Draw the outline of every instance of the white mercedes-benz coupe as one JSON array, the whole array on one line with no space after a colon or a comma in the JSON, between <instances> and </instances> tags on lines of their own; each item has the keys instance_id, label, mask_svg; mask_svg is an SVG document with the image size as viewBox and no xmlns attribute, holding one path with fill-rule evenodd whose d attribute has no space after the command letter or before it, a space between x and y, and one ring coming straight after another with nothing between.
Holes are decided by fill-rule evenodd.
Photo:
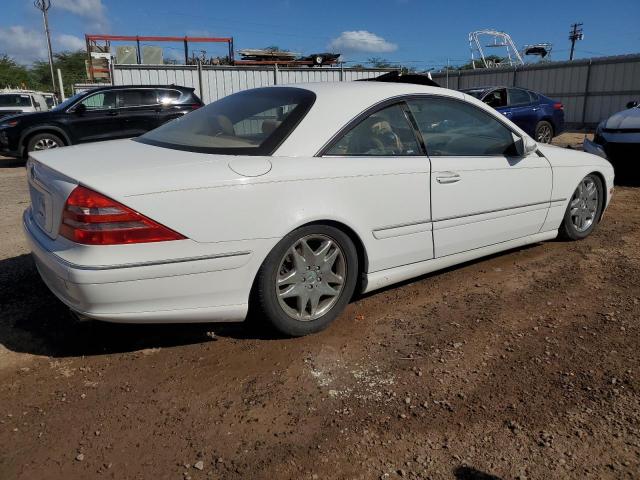
<instances>
[{"instance_id":1,"label":"white mercedes-benz coupe","mask_svg":"<svg viewBox=\"0 0 640 480\"><path fill-rule=\"evenodd\" d=\"M134 139L112 141L32 153L27 166L31 205L24 214L24 229L42 278L57 297L82 317L115 322L199 322L244 320L250 305L283 334L297 336L319 331L337 317L356 292L367 292L439 269L504 250L554 238L580 239L593 232L611 198L614 175L611 165L599 156L538 144L514 124L478 100L454 90L406 83L348 82L266 87L236 93Z\"/></svg>"}]
</instances>

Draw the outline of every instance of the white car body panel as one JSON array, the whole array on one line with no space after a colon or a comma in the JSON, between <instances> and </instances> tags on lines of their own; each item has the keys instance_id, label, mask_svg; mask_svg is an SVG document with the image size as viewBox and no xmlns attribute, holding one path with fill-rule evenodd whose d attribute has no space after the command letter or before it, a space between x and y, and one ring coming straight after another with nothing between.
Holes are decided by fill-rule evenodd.
<instances>
[{"instance_id":1,"label":"white car body panel","mask_svg":"<svg viewBox=\"0 0 640 480\"><path fill-rule=\"evenodd\" d=\"M246 315L251 287L262 262L281 238L304 224L328 221L351 234L365 261L363 290L370 291L412 277L503 250L555 237L570 197L578 182L588 173L597 172L604 178L608 195L613 183L613 171L607 161L595 156L541 145L538 151L523 158L371 157L316 156L338 131L373 104L404 95L443 95L469 101L504 123L508 121L484 103L455 91L414 85L360 82L339 84L306 84L298 86L316 92L317 100L305 118L271 157L260 157L202 154L155 147L127 139L33 153L28 168L33 205L24 216L24 227L42 277L54 293L72 309L88 317L111 321L150 322L239 321ZM65 200L78 183L103 194L184 235L186 240L125 245L95 246L76 244L57 234ZM440 183L437 179L452 172L461 176L457 183ZM509 123L516 135L527 135Z\"/></svg>"}]
</instances>

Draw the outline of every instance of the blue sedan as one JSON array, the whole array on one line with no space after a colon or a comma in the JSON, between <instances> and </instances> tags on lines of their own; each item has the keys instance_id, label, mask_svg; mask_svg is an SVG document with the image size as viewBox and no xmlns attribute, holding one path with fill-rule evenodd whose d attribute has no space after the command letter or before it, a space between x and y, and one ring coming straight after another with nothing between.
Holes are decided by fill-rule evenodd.
<instances>
[{"instance_id":1,"label":"blue sedan","mask_svg":"<svg viewBox=\"0 0 640 480\"><path fill-rule=\"evenodd\" d=\"M564 127L564 108L563 104L538 93L521 88L493 86L495 87L483 87L461 90L463 93L471 95L481 100L501 113L515 123L537 141L543 143L550 143L553 137L562 132Z\"/></svg>"}]
</instances>

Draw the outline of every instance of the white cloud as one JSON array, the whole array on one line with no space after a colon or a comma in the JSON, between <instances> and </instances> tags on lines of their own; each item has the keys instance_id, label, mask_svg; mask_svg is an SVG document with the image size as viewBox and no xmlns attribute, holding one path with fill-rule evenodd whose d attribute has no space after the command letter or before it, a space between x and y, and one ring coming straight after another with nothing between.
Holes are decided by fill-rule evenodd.
<instances>
[{"instance_id":1,"label":"white cloud","mask_svg":"<svg viewBox=\"0 0 640 480\"><path fill-rule=\"evenodd\" d=\"M46 44L46 40L43 31L37 30L29 30L21 26L11 26L9 27L0 27L0 54L6 54L22 64L29 64L37 60L44 60L48 58ZM80 38L73 35L65 34L54 35L52 42L53 51L64 51L69 50L73 51L86 48L85 42Z\"/></svg>"},{"instance_id":2,"label":"white cloud","mask_svg":"<svg viewBox=\"0 0 640 480\"><path fill-rule=\"evenodd\" d=\"M12 26L8 27L0 27L0 54L5 54L13 58L20 63L27 64L31 63L35 60L39 60L47 57L46 41L43 32L34 30L28 30L21 26Z\"/></svg>"},{"instance_id":3,"label":"white cloud","mask_svg":"<svg viewBox=\"0 0 640 480\"><path fill-rule=\"evenodd\" d=\"M98 29L97 33L102 33L109 29L109 22L106 15L106 8L102 1L103 0L57 0L52 8L58 8L88 19L92 20L93 24L90 26L94 29Z\"/></svg>"},{"instance_id":4,"label":"white cloud","mask_svg":"<svg viewBox=\"0 0 640 480\"><path fill-rule=\"evenodd\" d=\"M53 42L54 44L54 49L59 50L71 50L69 51L86 50L86 45L85 40L73 35L61 34L56 36Z\"/></svg>"},{"instance_id":5,"label":"white cloud","mask_svg":"<svg viewBox=\"0 0 640 480\"><path fill-rule=\"evenodd\" d=\"M351 52L386 53L397 51L398 46L371 32L364 30L358 31L348 31L342 32L340 36L334 39L329 43L328 47L334 51Z\"/></svg>"}]
</instances>

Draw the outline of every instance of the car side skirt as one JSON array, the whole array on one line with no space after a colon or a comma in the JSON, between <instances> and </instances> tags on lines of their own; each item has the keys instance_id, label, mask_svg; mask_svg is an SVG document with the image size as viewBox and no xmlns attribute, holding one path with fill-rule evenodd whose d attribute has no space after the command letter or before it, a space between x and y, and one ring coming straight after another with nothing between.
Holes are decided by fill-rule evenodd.
<instances>
[{"instance_id":1,"label":"car side skirt","mask_svg":"<svg viewBox=\"0 0 640 480\"><path fill-rule=\"evenodd\" d=\"M468 251L402 266L396 267L367 274L362 293L366 293L429 273L499 252L556 238L559 231L556 229L491 245Z\"/></svg>"}]
</instances>

